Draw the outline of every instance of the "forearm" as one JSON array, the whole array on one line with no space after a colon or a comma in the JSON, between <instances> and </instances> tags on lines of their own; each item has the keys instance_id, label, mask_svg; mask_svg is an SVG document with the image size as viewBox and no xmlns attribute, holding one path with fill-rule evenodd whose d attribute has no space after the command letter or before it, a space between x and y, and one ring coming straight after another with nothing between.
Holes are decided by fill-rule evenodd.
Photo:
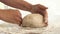
<instances>
[{"instance_id":1,"label":"forearm","mask_svg":"<svg viewBox=\"0 0 60 34\"><path fill-rule=\"evenodd\" d=\"M30 11L32 7L33 6L29 3L23 0L0 0L1 2L9 6L16 8L23 10Z\"/></svg>"}]
</instances>

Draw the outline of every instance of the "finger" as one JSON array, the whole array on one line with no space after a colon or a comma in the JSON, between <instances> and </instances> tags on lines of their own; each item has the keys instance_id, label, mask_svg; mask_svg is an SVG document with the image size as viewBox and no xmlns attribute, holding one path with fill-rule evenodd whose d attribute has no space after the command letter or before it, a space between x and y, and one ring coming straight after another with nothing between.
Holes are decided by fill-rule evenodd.
<instances>
[{"instance_id":1,"label":"finger","mask_svg":"<svg viewBox=\"0 0 60 34\"><path fill-rule=\"evenodd\" d=\"M44 9L48 9L48 8L40 4L35 5L41 9L46 10Z\"/></svg>"},{"instance_id":2,"label":"finger","mask_svg":"<svg viewBox=\"0 0 60 34\"><path fill-rule=\"evenodd\" d=\"M15 22L16 20L18 24L21 24L22 18L23 17L15 17Z\"/></svg>"}]
</instances>

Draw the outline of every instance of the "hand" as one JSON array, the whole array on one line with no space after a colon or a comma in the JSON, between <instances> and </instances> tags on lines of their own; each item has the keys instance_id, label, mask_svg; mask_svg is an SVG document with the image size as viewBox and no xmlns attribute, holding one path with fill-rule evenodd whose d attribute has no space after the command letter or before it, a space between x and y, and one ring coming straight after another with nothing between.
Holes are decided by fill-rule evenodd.
<instances>
[{"instance_id":1,"label":"hand","mask_svg":"<svg viewBox=\"0 0 60 34\"><path fill-rule=\"evenodd\" d=\"M44 19L45 20L43 20L46 25L48 22L48 15L46 9L48 8L42 5L38 4L36 6L35 4L32 8L31 13L38 13L42 15Z\"/></svg>"},{"instance_id":2,"label":"hand","mask_svg":"<svg viewBox=\"0 0 60 34\"><path fill-rule=\"evenodd\" d=\"M0 20L5 20L3 21L9 22L15 24L21 24L22 19L21 14L21 12L20 14L18 10L14 10L8 9L7 10L5 9L1 10L0 8Z\"/></svg>"}]
</instances>

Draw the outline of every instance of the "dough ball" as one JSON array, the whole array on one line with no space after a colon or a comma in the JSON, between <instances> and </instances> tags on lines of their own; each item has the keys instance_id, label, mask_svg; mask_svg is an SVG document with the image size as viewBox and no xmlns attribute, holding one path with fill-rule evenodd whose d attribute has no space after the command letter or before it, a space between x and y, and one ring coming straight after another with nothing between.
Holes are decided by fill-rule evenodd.
<instances>
[{"instance_id":1,"label":"dough ball","mask_svg":"<svg viewBox=\"0 0 60 34\"><path fill-rule=\"evenodd\" d=\"M28 15L23 18L22 25L24 27L30 27L37 28L46 26L45 22L44 24L43 21L43 16L39 14L30 14Z\"/></svg>"}]
</instances>

